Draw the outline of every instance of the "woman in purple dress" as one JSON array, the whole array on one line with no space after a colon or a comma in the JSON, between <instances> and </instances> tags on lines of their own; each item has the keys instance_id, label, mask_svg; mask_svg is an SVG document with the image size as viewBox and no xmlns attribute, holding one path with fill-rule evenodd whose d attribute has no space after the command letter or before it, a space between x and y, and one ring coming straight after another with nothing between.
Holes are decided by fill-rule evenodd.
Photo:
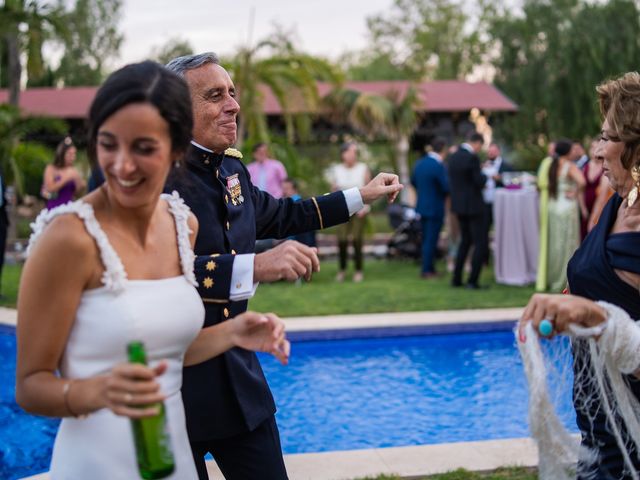
<instances>
[{"instance_id":1,"label":"woman in purple dress","mask_svg":"<svg viewBox=\"0 0 640 480\"><path fill-rule=\"evenodd\" d=\"M57 147L53 163L45 167L43 185L41 194L46 200L46 208L49 210L60 205L65 204L73 200L76 191L81 190L85 187L85 182L81 174L73 165L76 158L77 151L70 137L66 137Z\"/></svg>"}]
</instances>

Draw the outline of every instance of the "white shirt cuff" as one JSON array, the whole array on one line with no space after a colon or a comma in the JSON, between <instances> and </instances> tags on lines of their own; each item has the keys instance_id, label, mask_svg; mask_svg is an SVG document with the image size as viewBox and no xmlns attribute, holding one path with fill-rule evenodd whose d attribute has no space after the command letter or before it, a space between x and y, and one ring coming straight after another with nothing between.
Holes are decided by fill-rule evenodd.
<instances>
[{"instance_id":1,"label":"white shirt cuff","mask_svg":"<svg viewBox=\"0 0 640 480\"><path fill-rule=\"evenodd\" d=\"M354 187L343 191L348 209L349 215L352 216L363 208L364 204L358 187Z\"/></svg>"},{"instance_id":2,"label":"white shirt cuff","mask_svg":"<svg viewBox=\"0 0 640 480\"><path fill-rule=\"evenodd\" d=\"M254 268L254 260L255 254L240 254L235 256L233 264L229 299L232 301L241 301L250 299L255 294L258 284L253 282Z\"/></svg>"}]
</instances>

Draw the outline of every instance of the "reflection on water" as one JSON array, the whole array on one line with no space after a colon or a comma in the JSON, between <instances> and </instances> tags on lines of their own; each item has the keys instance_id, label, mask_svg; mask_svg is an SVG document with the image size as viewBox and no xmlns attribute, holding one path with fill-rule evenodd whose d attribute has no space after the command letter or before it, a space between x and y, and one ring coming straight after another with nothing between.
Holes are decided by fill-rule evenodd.
<instances>
[{"instance_id":1,"label":"reflection on water","mask_svg":"<svg viewBox=\"0 0 640 480\"><path fill-rule=\"evenodd\" d=\"M266 355L259 356L278 406L277 420L285 453L295 453L481 440L528 436L526 380L511 331L492 333L445 335L358 340L303 342L294 344L290 366L282 367ZM576 431L570 391L570 374L561 392L559 406L565 426ZM570 366L570 358L565 354L563 362Z\"/></svg>"}]
</instances>

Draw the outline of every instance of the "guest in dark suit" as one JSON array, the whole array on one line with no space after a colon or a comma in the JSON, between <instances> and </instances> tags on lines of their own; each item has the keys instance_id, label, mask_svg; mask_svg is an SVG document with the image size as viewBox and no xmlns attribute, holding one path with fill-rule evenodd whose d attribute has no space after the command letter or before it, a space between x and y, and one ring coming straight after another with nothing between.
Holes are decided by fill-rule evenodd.
<instances>
[{"instance_id":1,"label":"guest in dark suit","mask_svg":"<svg viewBox=\"0 0 640 480\"><path fill-rule=\"evenodd\" d=\"M220 323L246 310L248 301L261 281L296 280L303 276L308 279L320 268L316 250L293 240L289 240L263 253L254 254L255 238L282 238L302 232L319 229L345 222L366 203L385 195L392 201L402 187L396 175L381 173L364 187L351 189L296 202L291 199L276 199L254 186L238 151L229 147L235 143L237 133L236 118L240 110L232 80L213 52L175 58L166 67L184 77L190 89L194 114L193 140L184 168L175 169L173 179L168 182L167 190L177 190L198 219L200 225L195 244L195 271L206 313L204 328ZM200 479L208 479L203 455L211 453L227 480L241 479L281 480L287 478L275 417L275 404L256 355L248 350L233 348L220 356L184 370L182 391L189 437Z\"/></svg>"},{"instance_id":2,"label":"guest in dark suit","mask_svg":"<svg viewBox=\"0 0 640 480\"><path fill-rule=\"evenodd\" d=\"M490 256L489 241L488 243L489 234L493 221L493 207L496 188L503 186L502 177L503 172L513 172L513 167L502 158L500 147L495 143L491 143L487 150L487 159L482 167L482 172L487 178L485 186L483 190L484 208L484 234L487 239L484 258L484 262L488 265Z\"/></svg>"},{"instance_id":3,"label":"guest in dark suit","mask_svg":"<svg viewBox=\"0 0 640 480\"><path fill-rule=\"evenodd\" d=\"M481 134L474 132L469 137L468 142L462 143L456 152L450 156L448 160L449 176L451 192L451 210L457 217L460 225L461 239L456 258L452 282L453 287L463 286L462 278L463 268L470 249L473 245L474 249L471 264L471 272L465 287L472 289L480 288L478 281L487 247L487 240L484 228L484 205L482 190L486 182L486 176L482 174L478 154L482 147L484 140Z\"/></svg>"},{"instance_id":4,"label":"guest in dark suit","mask_svg":"<svg viewBox=\"0 0 640 480\"><path fill-rule=\"evenodd\" d=\"M442 163L447 150L446 139L437 136L431 143L432 150L417 162L410 181L417 191L417 200L416 211L420 214L422 225L422 267L421 274L422 278L430 278L438 276L434 264L439 235L444 221L445 201L449 193L449 184L446 171Z\"/></svg>"}]
</instances>

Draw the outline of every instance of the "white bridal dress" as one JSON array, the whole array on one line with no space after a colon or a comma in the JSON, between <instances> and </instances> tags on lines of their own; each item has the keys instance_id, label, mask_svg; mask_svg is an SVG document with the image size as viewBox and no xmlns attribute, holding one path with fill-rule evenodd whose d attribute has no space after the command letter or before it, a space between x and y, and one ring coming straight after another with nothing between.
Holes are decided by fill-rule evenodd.
<instances>
[{"instance_id":1,"label":"white bridal dress","mask_svg":"<svg viewBox=\"0 0 640 480\"><path fill-rule=\"evenodd\" d=\"M176 466L171 479L196 479L197 475L187 435L183 405L180 393L184 353L202 327L204 319L204 307L194 286L196 282L193 272L194 256L189 242L188 209L178 195L162 195L175 219L179 251L183 275L155 280L128 280L123 264L96 219L92 207L80 200L43 213L37 218L30 244L33 244L50 221L58 215L70 213L78 215L84 222L87 232L95 239L105 269L102 286L83 293L60 366L62 378L86 378L109 372L116 364L127 361L126 345L137 339L145 344L148 364L152 366L163 360L168 362L168 370L158 378L164 396L167 419ZM108 480L141 478L138 472L132 430L129 418L118 416L106 408L82 418L63 418L54 444L50 475L53 480L103 479Z\"/></svg>"}]
</instances>

